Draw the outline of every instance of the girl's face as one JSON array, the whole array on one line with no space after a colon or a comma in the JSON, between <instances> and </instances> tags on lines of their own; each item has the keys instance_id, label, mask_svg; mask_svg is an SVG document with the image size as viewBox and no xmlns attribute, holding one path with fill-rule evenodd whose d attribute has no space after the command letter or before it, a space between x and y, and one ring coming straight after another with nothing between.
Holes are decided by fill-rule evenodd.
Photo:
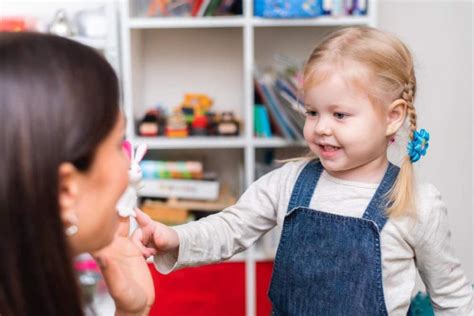
<instances>
[{"instance_id":1,"label":"girl's face","mask_svg":"<svg viewBox=\"0 0 474 316\"><path fill-rule=\"evenodd\" d=\"M113 129L97 148L95 156L91 166L86 172L78 172L74 174L75 184L77 188L73 205L71 209L77 217L77 225L79 229L77 233L69 238L74 253L90 252L101 248L109 244L112 240L118 224L118 215L116 209L116 205L118 200L126 189L128 182L128 173L129 161L122 147L125 121L121 113Z\"/></svg>"},{"instance_id":2,"label":"girl's face","mask_svg":"<svg viewBox=\"0 0 474 316\"><path fill-rule=\"evenodd\" d=\"M382 106L374 105L369 99L367 94L351 85L340 72L334 71L323 81L315 85L305 92L306 119L304 129L304 137L313 153L317 155L327 172L336 177L353 181L376 182L380 180L388 162L386 154L388 143L388 139L386 135L387 123ZM362 67L351 64L351 67Z\"/></svg>"}]
</instances>

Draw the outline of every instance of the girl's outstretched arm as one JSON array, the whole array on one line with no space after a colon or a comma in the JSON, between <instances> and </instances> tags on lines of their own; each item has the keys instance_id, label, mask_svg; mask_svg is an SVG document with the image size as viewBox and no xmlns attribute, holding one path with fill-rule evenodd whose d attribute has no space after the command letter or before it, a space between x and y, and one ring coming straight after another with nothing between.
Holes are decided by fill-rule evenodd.
<instances>
[{"instance_id":1,"label":"girl's outstretched arm","mask_svg":"<svg viewBox=\"0 0 474 316\"><path fill-rule=\"evenodd\" d=\"M277 222L278 206L281 193L288 175L288 167L286 165L267 174L251 185L235 205L229 207L217 214L208 216L198 221L176 226L172 228L152 221L150 219L144 220L141 213L137 218L141 227L135 234L135 240L141 243L142 252L145 256L154 254L154 260L158 270L162 273L168 273L177 268L217 262L227 259L251 246L265 233L275 226Z\"/></svg>"}]
</instances>

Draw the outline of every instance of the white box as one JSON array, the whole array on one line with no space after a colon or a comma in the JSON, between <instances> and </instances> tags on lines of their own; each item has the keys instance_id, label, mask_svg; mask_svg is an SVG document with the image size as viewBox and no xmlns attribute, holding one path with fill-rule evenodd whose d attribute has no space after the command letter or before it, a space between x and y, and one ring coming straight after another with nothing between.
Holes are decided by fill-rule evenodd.
<instances>
[{"instance_id":1,"label":"white box","mask_svg":"<svg viewBox=\"0 0 474 316\"><path fill-rule=\"evenodd\" d=\"M143 187L139 192L140 197L141 196L163 198L178 198L198 200L214 200L218 199L219 193L219 182L211 180L193 180L171 179L143 179Z\"/></svg>"}]
</instances>

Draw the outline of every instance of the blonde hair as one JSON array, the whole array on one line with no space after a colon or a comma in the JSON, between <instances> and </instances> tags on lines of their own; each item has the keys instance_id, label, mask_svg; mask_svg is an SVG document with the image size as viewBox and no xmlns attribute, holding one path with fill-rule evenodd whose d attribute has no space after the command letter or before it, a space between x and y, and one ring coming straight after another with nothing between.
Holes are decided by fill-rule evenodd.
<instances>
[{"instance_id":1,"label":"blonde hair","mask_svg":"<svg viewBox=\"0 0 474 316\"><path fill-rule=\"evenodd\" d=\"M417 117L414 102L416 91L416 81L412 57L408 49L399 39L392 35L370 27L352 27L341 29L331 34L313 50L305 66L303 77L304 81L303 91L323 80L333 71L345 69L341 73L348 76L351 83L364 88L373 104L382 105L390 104L397 99L405 99L407 106L407 115L410 141L413 137L413 132L417 127ZM415 210L413 175L413 167L408 155L403 160L396 180L388 195L387 215L393 217L414 214ZM355 62L365 67L344 67L346 62ZM363 69L365 73L357 72L352 68Z\"/></svg>"}]
</instances>

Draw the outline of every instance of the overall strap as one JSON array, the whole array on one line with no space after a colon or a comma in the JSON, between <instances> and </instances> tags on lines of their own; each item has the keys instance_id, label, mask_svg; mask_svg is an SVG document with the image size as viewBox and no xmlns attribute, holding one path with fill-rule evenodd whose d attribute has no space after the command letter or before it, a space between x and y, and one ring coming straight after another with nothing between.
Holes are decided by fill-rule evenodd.
<instances>
[{"instance_id":1,"label":"overall strap","mask_svg":"<svg viewBox=\"0 0 474 316\"><path fill-rule=\"evenodd\" d=\"M398 175L399 171L399 167L396 166L389 162L389 164L381 183L377 189L366 210L363 216L363 218L374 221L377 225L380 231L381 231L385 224L387 220L386 208L391 205L387 201L387 194L392 187Z\"/></svg>"},{"instance_id":2,"label":"overall strap","mask_svg":"<svg viewBox=\"0 0 474 316\"><path fill-rule=\"evenodd\" d=\"M288 212L297 207L309 207L310 202L320 176L323 170L321 163L317 160L313 160L308 162L301 172L294 186L288 207L287 213Z\"/></svg>"}]
</instances>

